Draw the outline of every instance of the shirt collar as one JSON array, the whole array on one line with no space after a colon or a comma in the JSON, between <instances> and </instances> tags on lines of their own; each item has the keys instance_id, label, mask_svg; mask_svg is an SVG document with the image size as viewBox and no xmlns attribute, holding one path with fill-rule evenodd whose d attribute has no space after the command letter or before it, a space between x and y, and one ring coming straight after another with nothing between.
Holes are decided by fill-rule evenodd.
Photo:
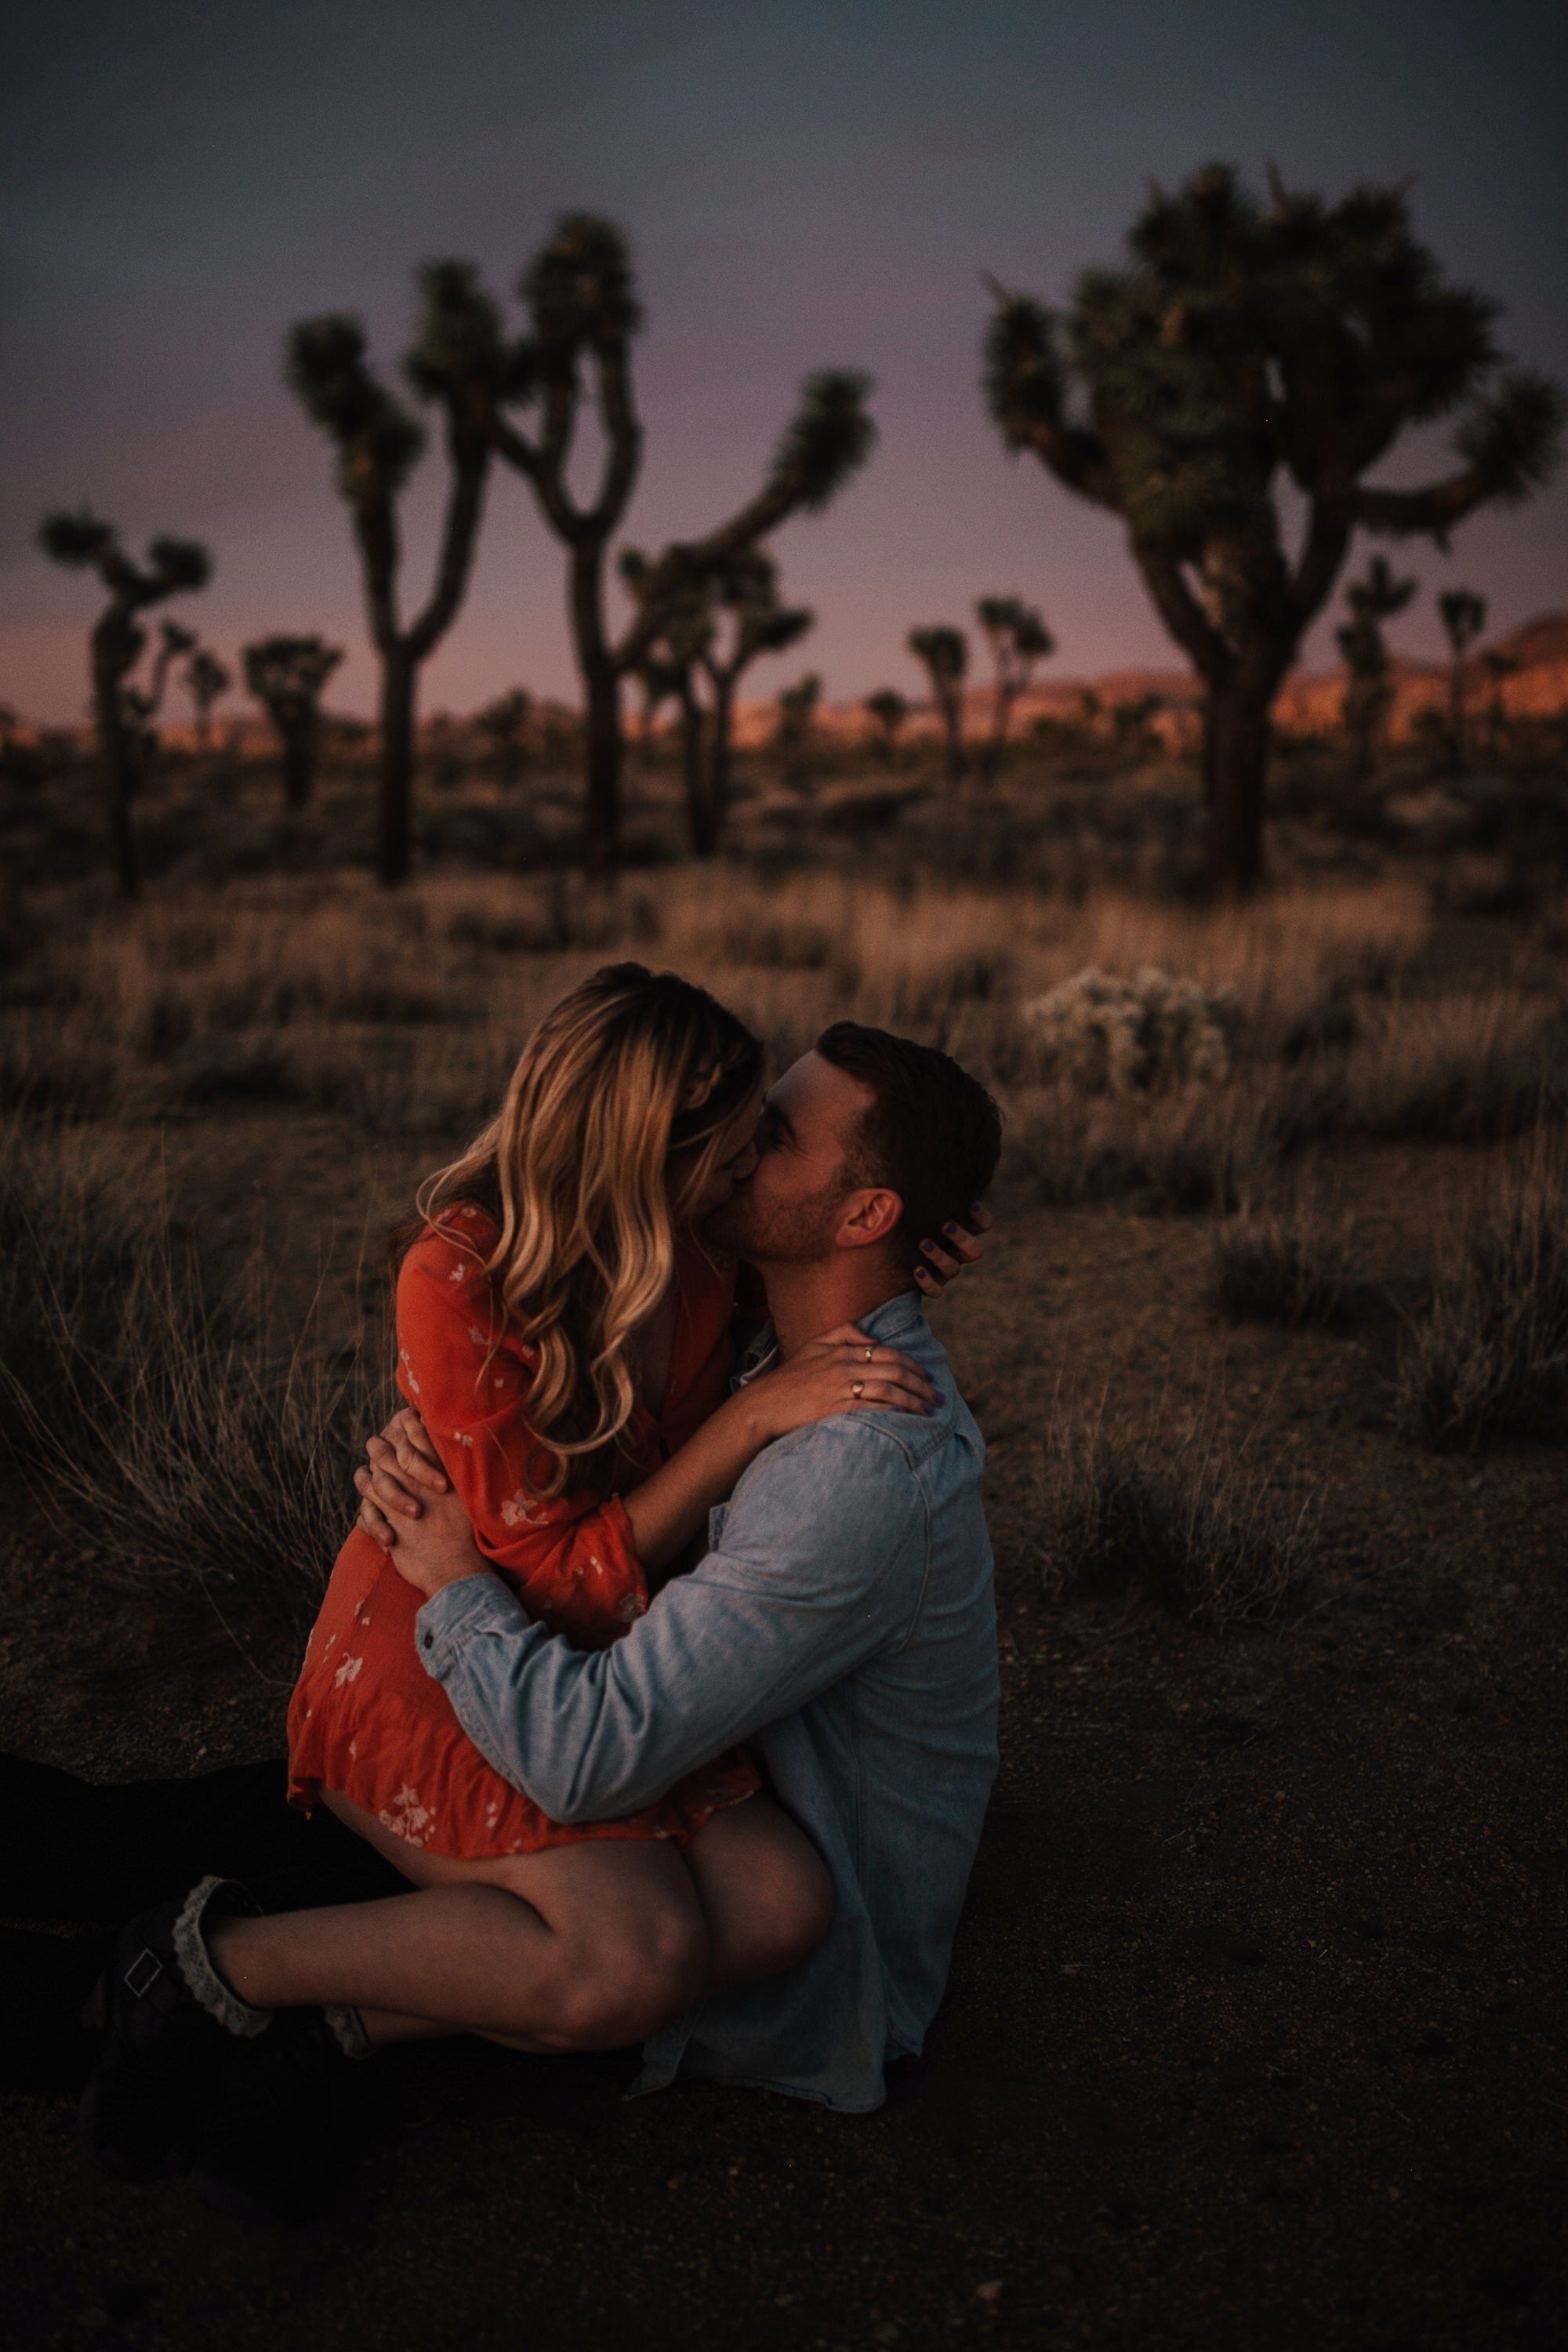
<instances>
[{"instance_id":1,"label":"shirt collar","mask_svg":"<svg viewBox=\"0 0 1568 2352\"><path fill-rule=\"evenodd\" d=\"M894 1295L860 1319L858 1326L869 1339L879 1344L889 1343L914 1327L921 1318L921 1295L912 1289ZM737 1369L736 1386L742 1386L771 1366L778 1350L774 1327L771 1318L765 1322L746 1349Z\"/></svg>"}]
</instances>

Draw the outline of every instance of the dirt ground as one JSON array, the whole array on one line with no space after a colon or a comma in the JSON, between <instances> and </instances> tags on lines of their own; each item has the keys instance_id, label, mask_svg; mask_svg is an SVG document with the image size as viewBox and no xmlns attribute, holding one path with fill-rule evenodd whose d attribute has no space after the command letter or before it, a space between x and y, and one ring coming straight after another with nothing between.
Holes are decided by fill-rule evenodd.
<instances>
[{"instance_id":1,"label":"dirt ground","mask_svg":"<svg viewBox=\"0 0 1568 2352\"><path fill-rule=\"evenodd\" d=\"M1568 2342L1563 2207L1568 2175L1562 1673L1568 1648L1568 1465L1549 1450L1433 1457L1389 1433L1387 1319L1332 1335L1221 1326L1202 1303L1211 1236L1203 1221L1046 1209L1008 1192L987 1269L936 1311L992 1448L988 1482L1004 1643L1003 1769L942 2013L924 2060L895 2069L884 2111L851 2120L767 2096L697 2087L627 2103L621 2060L534 2062L462 2042L392 2054L368 2069L365 2148L337 2211L298 2236L262 2236L207 2213L174 2188L135 2191L98 2179L74 2141L68 2100L10 2093L0 2098L6 2339L24 2347L621 2346L1166 2347L1377 2347L1379 2352L1545 2351ZM1212 1637L1124 1595L1047 1601L1039 1569L1039 1436L1058 1397L1105 1393L1147 1420L1207 1404L1291 1459L1322 1514L1322 1559L1312 1585L1272 1626ZM198 1611L157 1618L92 1601L91 1568L39 1554L36 1531L10 1558L0 1653L5 1745L99 1777L193 1769L278 1750L284 1699ZM343 1177L327 1123L251 1113L206 1124L171 1152L201 1151L203 1195L238 1231L261 1192L301 1252ZM1369 1152L1346 1194L1372 1275L1396 1281L1460 1152ZM391 1206L407 1172L384 1160L374 1190Z\"/></svg>"}]
</instances>

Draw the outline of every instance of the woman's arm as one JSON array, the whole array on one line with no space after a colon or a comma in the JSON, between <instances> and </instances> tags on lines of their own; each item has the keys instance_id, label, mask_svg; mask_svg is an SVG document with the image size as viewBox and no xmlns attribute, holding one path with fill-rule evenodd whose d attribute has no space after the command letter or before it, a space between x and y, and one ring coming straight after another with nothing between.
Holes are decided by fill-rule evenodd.
<instances>
[{"instance_id":1,"label":"woman's arm","mask_svg":"<svg viewBox=\"0 0 1568 2352\"><path fill-rule=\"evenodd\" d=\"M709 1511L727 1496L755 1456L776 1438L833 1414L879 1407L929 1413L942 1402L925 1371L899 1351L871 1343L855 1325L846 1324L811 1342L786 1364L742 1386L711 1414L678 1452L623 1500L639 1558L650 1574L668 1565L705 1526Z\"/></svg>"},{"instance_id":2,"label":"woman's arm","mask_svg":"<svg viewBox=\"0 0 1568 2352\"><path fill-rule=\"evenodd\" d=\"M929 1414L942 1401L924 1370L896 1350L869 1341L855 1325L844 1325L811 1342L785 1365L742 1387L718 1409L667 1463L618 1500L645 1576L656 1577L704 1527L712 1506L727 1497L745 1468L773 1439L837 1413L891 1408ZM416 1489L442 1495L448 1485L444 1458L417 1412L405 1409L366 1448L373 1468L400 1479L402 1497L390 1507L410 1520L424 1516ZM389 1550L396 1545L395 1528L368 1494L368 1483L360 1473L361 1527ZM468 1507L464 1457L458 1457L456 1484L459 1497ZM497 1558L494 1544L483 1543L482 1550Z\"/></svg>"}]
</instances>

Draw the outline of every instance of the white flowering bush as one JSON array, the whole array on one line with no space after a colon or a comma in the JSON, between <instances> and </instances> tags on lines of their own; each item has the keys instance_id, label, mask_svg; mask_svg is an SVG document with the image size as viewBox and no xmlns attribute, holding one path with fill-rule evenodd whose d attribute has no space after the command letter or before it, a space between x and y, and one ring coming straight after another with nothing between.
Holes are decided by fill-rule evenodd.
<instances>
[{"instance_id":1,"label":"white flowering bush","mask_svg":"<svg viewBox=\"0 0 1568 2352\"><path fill-rule=\"evenodd\" d=\"M1195 1087L1225 1081L1231 1068L1227 1032L1233 1009L1228 992L1210 991L1156 969L1147 967L1129 978L1089 969L1023 1005L1022 1011L1051 1074L1071 1078L1085 1093L1128 1096L1172 1087Z\"/></svg>"}]
</instances>

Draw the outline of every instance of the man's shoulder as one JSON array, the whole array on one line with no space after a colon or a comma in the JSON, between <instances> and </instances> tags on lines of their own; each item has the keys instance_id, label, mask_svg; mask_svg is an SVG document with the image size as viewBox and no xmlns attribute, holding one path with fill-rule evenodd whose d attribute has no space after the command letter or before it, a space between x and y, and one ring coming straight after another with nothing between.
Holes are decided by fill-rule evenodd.
<instances>
[{"instance_id":1,"label":"man's shoulder","mask_svg":"<svg viewBox=\"0 0 1568 2352\"><path fill-rule=\"evenodd\" d=\"M762 1505L777 1496L787 1496L795 1511L819 1498L848 1512L862 1496L884 1509L903 1495L915 1501L921 1491L921 1465L949 1435L936 1417L886 1411L844 1412L806 1425L772 1442L752 1462L736 1486L733 1502Z\"/></svg>"}]
</instances>

